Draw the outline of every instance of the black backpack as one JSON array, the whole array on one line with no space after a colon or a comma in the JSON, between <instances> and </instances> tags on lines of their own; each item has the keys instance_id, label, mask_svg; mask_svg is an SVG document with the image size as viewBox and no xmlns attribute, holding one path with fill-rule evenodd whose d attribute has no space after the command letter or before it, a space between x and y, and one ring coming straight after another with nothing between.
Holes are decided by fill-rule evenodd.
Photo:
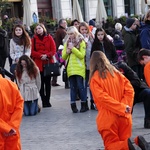
<instances>
[{"instance_id":1,"label":"black backpack","mask_svg":"<svg viewBox=\"0 0 150 150\"><path fill-rule=\"evenodd\" d=\"M6 31L2 29L0 29L0 55L3 57L8 57L9 55L9 45L8 47L9 43L9 40L8 35Z\"/></svg>"}]
</instances>

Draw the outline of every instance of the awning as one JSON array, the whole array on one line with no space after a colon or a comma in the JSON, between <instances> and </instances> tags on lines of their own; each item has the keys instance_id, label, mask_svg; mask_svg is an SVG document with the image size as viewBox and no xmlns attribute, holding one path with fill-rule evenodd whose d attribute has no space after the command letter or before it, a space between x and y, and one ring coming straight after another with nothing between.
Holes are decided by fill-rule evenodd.
<instances>
[{"instance_id":1,"label":"awning","mask_svg":"<svg viewBox=\"0 0 150 150\"><path fill-rule=\"evenodd\" d=\"M78 0L73 0L73 19L72 17L73 20L76 19L80 22L83 22L83 18L80 6Z\"/></svg>"},{"instance_id":2,"label":"awning","mask_svg":"<svg viewBox=\"0 0 150 150\"><path fill-rule=\"evenodd\" d=\"M97 4L96 17L96 24L100 25L101 27L102 23L101 25L102 19L103 17L106 21L107 17L107 15L106 11L103 0L98 0Z\"/></svg>"},{"instance_id":3,"label":"awning","mask_svg":"<svg viewBox=\"0 0 150 150\"><path fill-rule=\"evenodd\" d=\"M24 8L23 15L23 24L24 24L28 27L30 27L31 26L33 21L32 22L32 18L31 9L30 0L23 0L23 10Z\"/></svg>"}]
</instances>

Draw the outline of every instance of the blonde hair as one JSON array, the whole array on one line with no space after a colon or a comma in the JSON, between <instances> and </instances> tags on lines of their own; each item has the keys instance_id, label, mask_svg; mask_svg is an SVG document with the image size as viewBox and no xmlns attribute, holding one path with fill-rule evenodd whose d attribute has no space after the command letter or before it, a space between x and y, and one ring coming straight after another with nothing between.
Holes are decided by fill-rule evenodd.
<instances>
[{"instance_id":1,"label":"blonde hair","mask_svg":"<svg viewBox=\"0 0 150 150\"><path fill-rule=\"evenodd\" d=\"M117 23L116 22L115 27L116 30L120 30L121 32L122 28L122 27L121 23Z\"/></svg>"},{"instance_id":2,"label":"blonde hair","mask_svg":"<svg viewBox=\"0 0 150 150\"><path fill-rule=\"evenodd\" d=\"M83 39L83 35L80 33L79 33L78 29L74 26L70 26L69 28L68 26L67 33L67 34L72 33L75 35L75 39L78 40L79 38Z\"/></svg>"}]
</instances>

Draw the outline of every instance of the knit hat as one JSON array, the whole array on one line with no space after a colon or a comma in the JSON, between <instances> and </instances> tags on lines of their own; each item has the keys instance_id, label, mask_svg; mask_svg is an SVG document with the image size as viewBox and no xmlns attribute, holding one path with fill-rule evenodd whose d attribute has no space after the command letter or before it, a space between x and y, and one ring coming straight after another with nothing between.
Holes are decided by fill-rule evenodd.
<instances>
[{"instance_id":1,"label":"knit hat","mask_svg":"<svg viewBox=\"0 0 150 150\"><path fill-rule=\"evenodd\" d=\"M128 18L126 21L126 27L129 28L130 28L135 21L135 19L133 18Z\"/></svg>"}]
</instances>

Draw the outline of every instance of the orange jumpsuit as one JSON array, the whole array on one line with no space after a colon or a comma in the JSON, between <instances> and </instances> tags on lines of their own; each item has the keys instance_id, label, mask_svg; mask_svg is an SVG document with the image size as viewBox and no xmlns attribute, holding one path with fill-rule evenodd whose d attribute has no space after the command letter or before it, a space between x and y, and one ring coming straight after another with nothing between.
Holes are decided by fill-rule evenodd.
<instances>
[{"instance_id":1,"label":"orange jumpsuit","mask_svg":"<svg viewBox=\"0 0 150 150\"><path fill-rule=\"evenodd\" d=\"M94 100L95 103L98 110L98 114L96 119L97 127L98 130L101 135L104 142L105 150L128 150L128 145L127 141L130 136L131 136L132 126L132 120L131 113L125 113L126 107L127 105L131 107L132 107L133 103L134 91L131 84L129 83L131 82L120 73L115 73L114 77L111 76L110 73L107 73L107 77L106 79L102 79L99 75L98 71L96 71L92 77L90 83L90 89L91 89Z\"/></svg>"},{"instance_id":2,"label":"orange jumpsuit","mask_svg":"<svg viewBox=\"0 0 150 150\"><path fill-rule=\"evenodd\" d=\"M20 134L19 129L21 122L23 111L23 102L24 102L18 89L18 88L15 83L14 83L9 80L5 79L0 75L0 150L21 150ZM17 134L16 135L8 136L9 137L4 136L4 133L9 133L9 132L12 128L15 129Z\"/></svg>"},{"instance_id":3,"label":"orange jumpsuit","mask_svg":"<svg viewBox=\"0 0 150 150\"><path fill-rule=\"evenodd\" d=\"M150 87L150 74L149 76L150 72L150 62L149 62L145 65L144 70L144 74L147 85Z\"/></svg>"}]
</instances>

